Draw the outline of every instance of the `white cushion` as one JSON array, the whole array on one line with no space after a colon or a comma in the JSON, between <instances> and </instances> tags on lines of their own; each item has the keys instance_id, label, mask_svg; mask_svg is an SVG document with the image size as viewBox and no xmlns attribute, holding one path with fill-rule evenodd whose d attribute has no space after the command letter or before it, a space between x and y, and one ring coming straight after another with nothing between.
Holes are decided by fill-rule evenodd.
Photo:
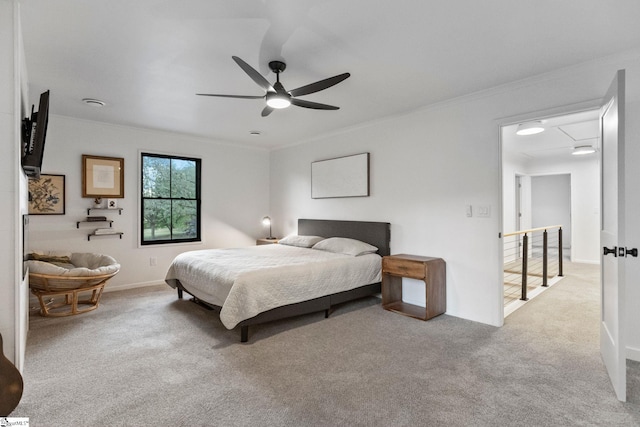
<instances>
[{"instance_id":1,"label":"white cushion","mask_svg":"<svg viewBox=\"0 0 640 427\"><path fill-rule=\"evenodd\" d=\"M312 247L314 249L354 256L377 252L378 248L367 243L354 239L338 237L333 237L331 238L325 239L319 242Z\"/></svg>"},{"instance_id":2,"label":"white cushion","mask_svg":"<svg viewBox=\"0 0 640 427\"><path fill-rule=\"evenodd\" d=\"M115 259L107 255L88 253L71 253L69 257L71 263L66 266L62 266L38 260L31 260L27 261L30 273L60 276L94 276L111 274L119 271L120 265ZM55 253L51 252L44 255L51 255ZM54 255L60 256L59 252Z\"/></svg>"},{"instance_id":3,"label":"white cushion","mask_svg":"<svg viewBox=\"0 0 640 427\"><path fill-rule=\"evenodd\" d=\"M292 235L291 235L283 238L278 241L279 244L301 247L306 248L310 248L317 243L323 240L325 238L318 236Z\"/></svg>"}]
</instances>

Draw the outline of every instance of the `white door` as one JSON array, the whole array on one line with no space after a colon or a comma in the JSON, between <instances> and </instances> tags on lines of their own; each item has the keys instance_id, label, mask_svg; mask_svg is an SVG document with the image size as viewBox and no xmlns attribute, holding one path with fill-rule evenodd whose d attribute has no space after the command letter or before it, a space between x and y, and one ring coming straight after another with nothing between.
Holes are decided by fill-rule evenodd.
<instances>
[{"instance_id":1,"label":"white door","mask_svg":"<svg viewBox=\"0 0 640 427\"><path fill-rule=\"evenodd\" d=\"M603 248L601 254L601 312L600 345L602 357L612 382L617 398L621 401L626 401L625 318L625 254L624 143L624 101L625 71L619 69L606 95L600 113L601 159L601 244Z\"/></svg>"}]
</instances>

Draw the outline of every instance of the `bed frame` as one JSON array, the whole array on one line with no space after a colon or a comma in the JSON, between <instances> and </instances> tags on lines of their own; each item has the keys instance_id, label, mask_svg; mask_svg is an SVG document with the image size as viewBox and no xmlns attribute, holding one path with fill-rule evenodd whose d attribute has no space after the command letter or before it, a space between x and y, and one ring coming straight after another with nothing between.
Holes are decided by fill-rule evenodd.
<instances>
[{"instance_id":1,"label":"bed frame","mask_svg":"<svg viewBox=\"0 0 640 427\"><path fill-rule=\"evenodd\" d=\"M378 247L378 254L382 256L390 255L390 224L385 222L339 221L333 220L298 219L298 235L316 235L326 237L345 237L363 241ZM257 315L238 324L240 328L241 342L247 342L249 326L305 314L324 311L326 319L335 305L382 292L381 291L381 284L378 282L353 289L297 303L275 308ZM209 309L220 312L221 307L201 300L193 296L192 301ZM189 293L178 280L177 287L178 297L182 299L183 291Z\"/></svg>"}]
</instances>

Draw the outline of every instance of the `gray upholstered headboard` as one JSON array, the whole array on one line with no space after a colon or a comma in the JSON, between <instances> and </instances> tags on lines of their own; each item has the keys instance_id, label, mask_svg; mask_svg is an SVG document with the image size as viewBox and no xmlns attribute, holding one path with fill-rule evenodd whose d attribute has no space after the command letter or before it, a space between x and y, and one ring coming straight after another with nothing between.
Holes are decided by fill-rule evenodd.
<instances>
[{"instance_id":1,"label":"gray upholstered headboard","mask_svg":"<svg viewBox=\"0 0 640 427\"><path fill-rule=\"evenodd\" d=\"M298 235L315 235L325 237L345 237L359 240L373 245L379 248L378 253L382 256L390 255L390 223L382 222L352 221L328 220L306 219L298 219Z\"/></svg>"}]
</instances>

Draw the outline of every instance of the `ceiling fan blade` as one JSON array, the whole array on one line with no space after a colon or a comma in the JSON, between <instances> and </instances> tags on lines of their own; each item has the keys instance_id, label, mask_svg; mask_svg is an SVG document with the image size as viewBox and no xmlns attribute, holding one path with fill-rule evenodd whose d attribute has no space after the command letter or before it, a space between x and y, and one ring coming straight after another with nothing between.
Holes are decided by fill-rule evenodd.
<instances>
[{"instance_id":1,"label":"ceiling fan blade","mask_svg":"<svg viewBox=\"0 0 640 427\"><path fill-rule=\"evenodd\" d=\"M265 107L262 111L261 116L264 117L268 116L274 109L272 107L266 106Z\"/></svg>"},{"instance_id":2,"label":"ceiling fan blade","mask_svg":"<svg viewBox=\"0 0 640 427\"><path fill-rule=\"evenodd\" d=\"M274 90L270 83L256 70L244 61L238 57L232 56L233 60L238 64L253 81L266 91L274 91Z\"/></svg>"},{"instance_id":3,"label":"ceiling fan blade","mask_svg":"<svg viewBox=\"0 0 640 427\"><path fill-rule=\"evenodd\" d=\"M292 96L300 96L309 94L317 92L328 88L341 82L349 77L350 77L350 73L345 73L332 77L313 83L294 89L289 92Z\"/></svg>"},{"instance_id":4,"label":"ceiling fan blade","mask_svg":"<svg viewBox=\"0 0 640 427\"><path fill-rule=\"evenodd\" d=\"M195 95L203 96L222 97L229 98L250 99L260 99L265 97L263 96L250 96L236 95L216 94L210 94L198 93Z\"/></svg>"},{"instance_id":5,"label":"ceiling fan blade","mask_svg":"<svg viewBox=\"0 0 640 427\"><path fill-rule=\"evenodd\" d=\"M338 110L340 107L330 105L313 102L299 99L295 98L291 98L291 103L297 106L306 108L324 110Z\"/></svg>"}]
</instances>

